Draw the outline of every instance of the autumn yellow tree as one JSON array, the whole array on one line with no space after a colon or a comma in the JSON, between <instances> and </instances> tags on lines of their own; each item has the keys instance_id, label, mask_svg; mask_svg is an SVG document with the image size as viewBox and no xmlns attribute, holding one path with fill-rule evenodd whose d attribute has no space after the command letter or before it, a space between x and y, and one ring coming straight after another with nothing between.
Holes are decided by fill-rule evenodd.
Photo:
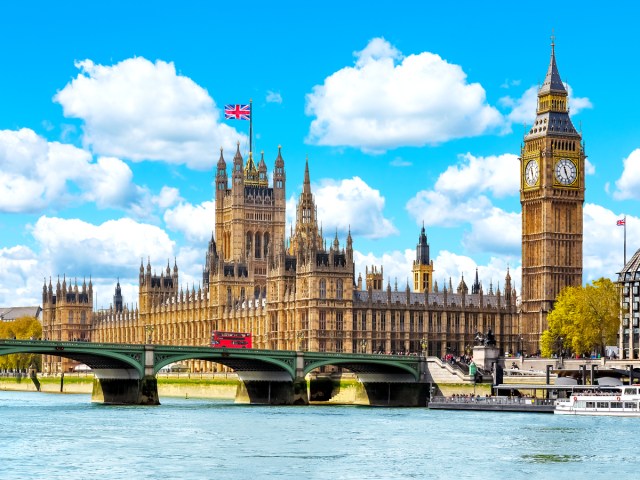
<instances>
[{"instance_id":1,"label":"autumn yellow tree","mask_svg":"<svg viewBox=\"0 0 640 480\"><path fill-rule=\"evenodd\" d=\"M31 339L31 338L38 339L42 336L42 326L39 320L33 317L21 317L15 320L6 322L0 322L0 338ZM41 355L37 354L11 354L13 355L0 356L0 369L28 369L33 363L39 370L41 365Z\"/></svg>"},{"instance_id":2,"label":"autumn yellow tree","mask_svg":"<svg viewBox=\"0 0 640 480\"><path fill-rule=\"evenodd\" d=\"M604 353L605 346L615 344L619 325L619 293L617 287L610 279L601 278L584 287L567 287L561 291L556 300L554 308L547 317L549 327L541 336L541 349L543 356L550 356L568 351L577 354Z\"/></svg>"}]
</instances>

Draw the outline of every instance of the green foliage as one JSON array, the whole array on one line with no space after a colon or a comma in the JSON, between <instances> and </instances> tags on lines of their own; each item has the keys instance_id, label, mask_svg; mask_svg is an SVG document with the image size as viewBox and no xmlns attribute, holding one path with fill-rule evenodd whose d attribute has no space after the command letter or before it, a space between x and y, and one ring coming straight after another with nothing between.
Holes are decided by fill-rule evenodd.
<instances>
[{"instance_id":1,"label":"green foliage","mask_svg":"<svg viewBox=\"0 0 640 480\"><path fill-rule=\"evenodd\" d=\"M24 340L33 338L37 339L41 338L42 332L42 325L36 318L30 317L22 317L13 321L7 322L0 322L0 338L12 338ZM10 355L0 356L0 369L28 369L33 364L39 371L41 366L41 355L37 354L12 354Z\"/></svg>"},{"instance_id":2,"label":"green foliage","mask_svg":"<svg viewBox=\"0 0 640 480\"><path fill-rule=\"evenodd\" d=\"M605 346L615 344L619 325L619 294L617 286L609 279L601 278L584 287L567 287L561 291L557 298L553 311L547 316L549 329L543 332L541 339L541 351L543 356L550 356L554 354L569 353L585 354L596 353L604 353Z\"/></svg>"}]
</instances>

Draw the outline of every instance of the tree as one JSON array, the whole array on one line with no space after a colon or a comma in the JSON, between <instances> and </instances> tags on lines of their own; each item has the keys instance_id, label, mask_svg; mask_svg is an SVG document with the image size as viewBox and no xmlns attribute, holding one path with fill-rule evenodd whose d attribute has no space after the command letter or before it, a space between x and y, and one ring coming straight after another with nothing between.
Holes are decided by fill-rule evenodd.
<instances>
[{"instance_id":1,"label":"tree","mask_svg":"<svg viewBox=\"0 0 640 480\"><path fill-rule=\"evenodd\" d=\"M0 322L0 338L8 338L23 339L40 338L42 334L42 326L39 320L33 317L21 317L15 320L7 322ZM13 355L0 356L0 368L7 369L28 369L33 363L39 370L41 363L41 355L37 354L11 354Z\"/></svg>"},{"instance_id":2,"label":"tree","mask_svg":"<svg viewBox=\"0 0 640 480\"><path fill-rule=\"evenodd\" d=\"M566 287L561 291L556 300L554 308L547 317L549 329L543 332L541 339L541 351L544 356L560 355L565 349L578 354L604 353L605 346L615 343L619 325L619 295L618 288L610 279L601 278L584 287Z\"/></svg>"}]
</instances>

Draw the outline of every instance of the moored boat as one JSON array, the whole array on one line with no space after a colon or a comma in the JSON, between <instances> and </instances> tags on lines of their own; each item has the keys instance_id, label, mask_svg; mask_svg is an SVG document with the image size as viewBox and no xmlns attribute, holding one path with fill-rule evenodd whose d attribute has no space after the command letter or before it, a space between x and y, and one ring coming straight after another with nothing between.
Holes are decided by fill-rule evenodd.
<instances>
[{"instance_id":1,"label":"moored boat","mask_svg":"<svg viewBox=\"0 0 640 480\"><path fill-rule=\"evenodd\" d=\"M608 387L604 389L586 390L579 390L572 392L567 399L557 400L555 406L554 413L565 415L621 416L640 417L640 385L624 386Z\"/></svg>"}]
</instances>

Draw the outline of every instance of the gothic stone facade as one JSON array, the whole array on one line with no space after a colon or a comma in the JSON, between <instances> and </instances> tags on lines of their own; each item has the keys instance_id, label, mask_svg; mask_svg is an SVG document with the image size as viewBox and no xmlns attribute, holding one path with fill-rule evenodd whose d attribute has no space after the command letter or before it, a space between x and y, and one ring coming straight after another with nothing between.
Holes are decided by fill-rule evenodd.
<instances>
[{"instance_id":1,"label":"gothic stone facade","mask_svg":"<svg viewBox=\"0 0 640 480\"><path fill-rule=\"evenodd\" d=\"M66 285L58 286L54 294L51 284L43 290L44 328L47 339L68 339L78 322L70 314L80 308L91 321L82 335L96 342L154 343L184 345L208 345L212 330L252 332L254 348L348 352L374 352L417 353L427 350L429 355L462 354L472 346L476 332L492 330L502 351L516 351L518 339L516 297L508 272L503 290L484 292L477 275L470 294L463 277L454 292L451 281L440 291L432 281L433 263L428 257L428 246L424 227L419 237L413 275L421 291L391 289L390 281L383 288L382 267L367 268L365 287L360 276L355 278L351 232L341 246L337 233L328 246L317 218L307 162L305 166L303 189L298 201L295 227L287 239L285 235L285 165L279 148L273 175L273 185L269 185L264 157L256 167L251 152L245 164L238 147L233 160L230 187L222 151L216 169L216 236L212 237L205 255L202 284L197 288L179 286L178 264L169 265L158 274L153 273L150 261L140 265L138 307L132 310L124 307L118 283L112 307L106 311L92 312L92 293L90 285L85 302L70 302ZM209 370L213 365L195 361L191 367L199 371ZM51 361L47 368L53 370L66 367Z\"/></svg>"},{"instance_id":2,"label":"gothic stone facade","mask_svg":"<svg viewBox=\"0 0 640 480\"><path fill-rule=\"evenodd\" d=\"M525 137L520 157L521 170L522 240L522 282L521 329L527 352L538 351L541 333L548 328L547 315L552 309L557 296L565 286L580 286L582 282L583 207L585 190L585 153L581 135L576 130L569 115L568 93L560 78L556 63L554 46L552 42L551 59L545 79L538 93L537 112L536 120Z\"/></svg>"}]
</instances>

